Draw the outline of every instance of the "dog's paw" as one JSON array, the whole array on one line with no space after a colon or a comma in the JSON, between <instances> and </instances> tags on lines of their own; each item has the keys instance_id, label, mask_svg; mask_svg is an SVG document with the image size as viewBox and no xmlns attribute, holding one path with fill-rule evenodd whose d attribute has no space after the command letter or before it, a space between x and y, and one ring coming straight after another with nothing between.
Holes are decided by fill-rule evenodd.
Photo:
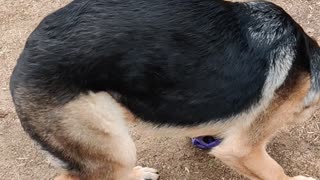
<instances>
[{"instance_id":1,"label":"dog's paw","mask_svg":"<svg viewBox=\"0 0 320 180\"><path fill-rule=\"evenodd\" d=\"M315 178L302 176L297 176L290 179L291 180L317 180Z\"/></svg>"},{"instance_id":2,"label":"dog's paw","mask_svg":"<svg viewBox=\"0 0 320 180\"><path fill-rule=\"evenodd\" d=\"M55 180L80 180L79 177L70 175L66 175L65 174L58 176L53 179Z\"/></svg>"},{"instance_id":3,"label":"dog's paw","mask_svg":"<svg viewBox=\"0 0 320 180\"><path fill-rule=\"evenodd\" d=\"M133 169L133 170L130 176L130 180L157 180L159 177L158 171L152 168L143 167L139 166L138 166L134 168Z\"/></svg>"}]
</instances>

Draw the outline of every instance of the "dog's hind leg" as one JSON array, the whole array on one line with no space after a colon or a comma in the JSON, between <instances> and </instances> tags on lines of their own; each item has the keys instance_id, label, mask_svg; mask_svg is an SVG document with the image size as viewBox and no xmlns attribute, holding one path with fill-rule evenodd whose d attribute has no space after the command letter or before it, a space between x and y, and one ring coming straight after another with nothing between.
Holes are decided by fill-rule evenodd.
<instances>
[{"instance_id":1,"label":"dog's hind leg","mask_svg":"<svg viewBox=\"0 0 320 180\"><path fill-rule=\"evenodd\" d=\"M90 93L87 95L83 95L68 104L62 109L61 114L62 119L61 124L61 131L58 136L61 141L61 148L68 153L68 156L73 158L79 165L80 169L78 175L80 179L129 180L145 180L143 179L153 180L157 179L158 175L156 170L150 168L134 167L136 160L136 153L135 146L129 134L125 121L124 112L119 104L107 93Z\"/></svg>"},{"instance_id":2,"label":"dog's hind leg","mask_svg":"<svg viewBox=\"0 0 320 180\"><path fill-rule=\"evenodd\" d=\"M47 108L41 111L37 109L29 110L28 119L21 116L22 122L27 132L29 132L33 138L39 142L46 151L59 161L62 167L67 173L63 175L56 177L56 180L80 179L89 180L142 180L146 179L151 180L156 180L158 177L157 171L150 168L134 167L136 162L136 152L135 145L129 134L126 124L124 112L121 106L107 93L90 93L80 95L64 105L57 106L51 109ZM33 111L38 113L29 113Z\"/></svg>"},{"instance_id":3,"label":"dog's hind leg","mask_svg":"<svg viewBox=\"0 0 320 180\"><path fill-rule=\"evenodd\" d=\"M304 107L303 104L303 100L307 93L309 86L309 79L304 78L300 78L297 84L289 89L284 89L282 93L278 94L279 97L275 99L263 114L249 126L245 127L242 125L234 126L226 135L221 145L213 149L210 153L240 173L252 179L267 180L287 180L291 179L302 180L312 180L314 179L301 176L293 177L288 177L281 166L269 156L265 149L268 142L278 129L288 123L296 119L302 120L302 121L307 119L314 113L317 108L316 106Z\"/></svg>"}]
</instances>

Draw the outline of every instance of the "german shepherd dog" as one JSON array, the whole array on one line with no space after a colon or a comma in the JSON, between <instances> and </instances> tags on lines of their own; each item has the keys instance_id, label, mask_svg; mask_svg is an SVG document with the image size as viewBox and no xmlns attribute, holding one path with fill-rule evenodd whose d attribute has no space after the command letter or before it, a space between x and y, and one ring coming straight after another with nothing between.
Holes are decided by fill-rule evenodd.
<instances>
[{"instance_id":1,"label":"german shepherd dog","mask_svg":"<svg viewBox=\"0 0 320 180\"><path fill-rule=\"evenodd\" d=\"M76 0L46 17L29 37L17 63L11 78L11 91L16 110L24 130L66 171L55 179L108 180L154 180L159 178L157 171L151 168L135 167L136 157L135 145L128 131L127 122L137 120L145 125L169 135L194 137L208 135L221 139L223 143L211 150L209 154L213 155L240 173L251 179L278 180L293 179L297 180L314 179L302 176L292 177L287 176L282 168L267 153L265 149L268 142L278 129L289 123L306 120L320 107L319 99L320 89L320 48L284 10L270 2L230 2L219 0Z\"/></svg>"}]
</instances>

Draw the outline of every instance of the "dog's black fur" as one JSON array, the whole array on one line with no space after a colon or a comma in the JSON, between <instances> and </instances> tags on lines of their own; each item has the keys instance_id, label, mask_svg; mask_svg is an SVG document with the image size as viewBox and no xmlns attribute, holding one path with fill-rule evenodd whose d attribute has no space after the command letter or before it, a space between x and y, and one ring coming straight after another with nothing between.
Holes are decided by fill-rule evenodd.
<instances>
[{"instance_id":1,"label":"dog's black fur","mask_svg":"<svg viewBox=\"0 0 320 180\"><path fill-rule=\"evenodd\" d=\"M236 115L248 109L260 101L265 82L268 76L269 68L276 64L277 55L270 52L278 51L280 44L294 49L294 65L303 67L312 74L312 91L319 91L320 53L317 43L307 36L297 23L281 8L269 2L233 3L219 0L74 0L70 4L46 17L30 36L14 70L11 80L11 92L16 105L18 105L16 89L25 88L41 102L46 99L44 105L50 101L52 106L61 106L76 98L82 93L105 91L110 92L122 104L143 120L160 125L188 126L220 121ZM22 123L28 132L45 147L46 145L27 123ZM64 161L68 161L48 146L46 149ZM20 120L28 121L20 112ZM20 98L27 95L19 94Z\"/></svg>"},{"instance_id":2,"label":"dog's black fur","mask_svg":"<svg viewBox=\"0 0 320 180\"><path fill-rule=\"evenodd\" d=\"M157 124L190 125L215 121L229 117L247 109L258 101L267 76L267 70L271 63L268 53L282 43L286 43L298 50L303 49L305 36L295 22L280 8L270 3L260 2L253 6L221 1L204 0L128 1L111 1L99 0L95 1L77 0L45 18L29 38L24 51L19 60L12 79L12 92L13 96L15 87L30 87L55 98L63 104L80 94L89 91L111 91L120 94L119 100L135 114L143 119ZM296 53L305 63L309 62L304 50ZM262 38L257 41L250 36L252 32L260 34ZM297 42L289 42L285 41L291 36L297 36Z\"/></svg>"}]
</instances>

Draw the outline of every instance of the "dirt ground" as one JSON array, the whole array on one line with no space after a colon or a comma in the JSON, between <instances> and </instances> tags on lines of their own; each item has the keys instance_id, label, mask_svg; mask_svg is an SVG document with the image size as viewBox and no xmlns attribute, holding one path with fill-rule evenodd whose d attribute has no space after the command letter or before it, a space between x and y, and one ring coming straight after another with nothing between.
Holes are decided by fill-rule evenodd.
<instances>
[{"instance_id":1,"label":"dirt ground","mask_svg":"<svg viewBox=\"0 0 320 180\"><path fill-rule=\"evenodd\" d=\"M43 17L49 13L66 4L69 0L0 0L0 180L20 180L52 179L56 174L55 169L49 165L47 161L36 145L29 139L27 135L23 132L12 105L8 87L8 80L17 58L21 51L27 37ZM176 179L183 180L204 180L211 179L215 180L226 179L245 179L231 170L216 159L207 155L206 152L193 148L190 144L189 140L185 138L166 138L146 137L136 132L134 127L133 132L138 151L139 165L154 167L160 171L161 178L165 180L172 180ZM282 130L269 146L268 150L277 161L284 167L286 172L290 175L296 175L300 174L320 178L320 113L317 113L310 121L287 128ZM319 41L320 39L320 3L316 0L272 0L287 10L303 27L308 33Z\"/></svg>"}]
</instances>

